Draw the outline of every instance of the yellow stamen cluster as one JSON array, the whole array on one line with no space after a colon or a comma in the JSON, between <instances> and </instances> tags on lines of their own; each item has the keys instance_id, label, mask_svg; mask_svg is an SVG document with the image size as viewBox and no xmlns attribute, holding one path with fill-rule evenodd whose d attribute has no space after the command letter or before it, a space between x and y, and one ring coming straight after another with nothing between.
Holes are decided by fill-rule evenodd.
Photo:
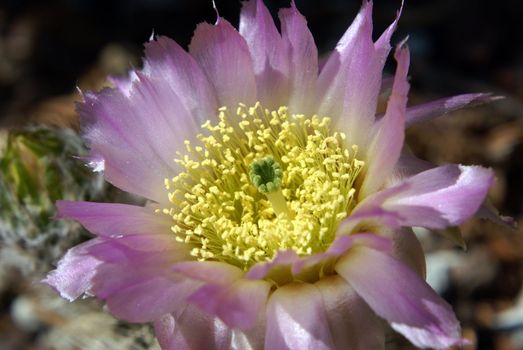
<instances>
[{"instance_id":1,"label":"yellow stamen cluster","mask_svg":"<svg viewBox=\"0 0 523 350\"><path fill-rule=\"evenodd\" d=\"M174 219L172 228L177 240L192 245L191 254L200 260L224 261L243 268L247 268L257 262L270 260L280 250L293 249L298 255L307 255L325 250L333 240L339 222L347 216L352 207L355 190L352 185L364 164L356 158L357 146L345 147L345 134L330 131L330 119L315 116L308 118L302 115L289 115L285 106L275 111L264 110L258 102L253 108L240 104L234 116L223 106L219 111L219 121L215 125L208 121L202 126L204 133L197 135L198 145L185 141L187 154L178 153L176 161L185 170L173 178L165 181L171 206L162 211ZM266 163L275 168L272 174L279 175L277 186L267 182L272 191L259 190L262 173L256 177Z\"/></svg>"}]
</instances>

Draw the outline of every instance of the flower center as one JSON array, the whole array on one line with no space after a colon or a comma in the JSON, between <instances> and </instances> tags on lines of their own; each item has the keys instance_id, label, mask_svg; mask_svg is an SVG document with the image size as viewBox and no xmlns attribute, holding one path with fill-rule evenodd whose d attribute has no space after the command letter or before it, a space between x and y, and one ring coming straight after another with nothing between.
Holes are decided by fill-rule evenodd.
<instances>
[{"instance_id":1,"label":"flower center","mask_svg":"<svg viewBox=\"0 0 523 350\"><path fill-rule=\"evenodd\" d=\"M272 259L278 251L291 249L302 256L324 251L334 239L339 222L348 215L353 206L355 191L353 184L364 164L356 158L357 146L345 147L345 134L330 131L330 118L314 116L310 118L300 115L289 115L286 107L281 107L276 111L265 110L258 102L253 108L240 104L235 114L230 114L225 107L219 109L219 120L216 125L208 121L202 125L203 133L197 135L198 145L185 141L187 153L178 152L175 161L184 168L181 173L165 182L171 207L163 209L163 213L170 215L174 222L172 228L177 240L192 246L191 254L200 260L223 261L246 269L255 263Z\"/></svg>"}]
</instances>

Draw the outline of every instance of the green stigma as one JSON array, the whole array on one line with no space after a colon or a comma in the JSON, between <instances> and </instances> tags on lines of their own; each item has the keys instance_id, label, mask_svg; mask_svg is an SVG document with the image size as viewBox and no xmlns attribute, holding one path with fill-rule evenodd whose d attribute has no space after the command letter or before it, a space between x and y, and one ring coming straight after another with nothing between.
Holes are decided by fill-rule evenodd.
<instances>
[{"instance_id":1,"label":"green stigma","mask_svg":"<svg viewBox=\"0 0 523 350\"><path fill-rule=\"evenodd\" d=\"M290 217L294 217L288 207L285 199L280 188L282 183L283 172L279 163L271 156L267 156L267 157L253 161L250 166L249 175L251 181L255 186L259 192L264 194L272 205L272 208L277 215L284 213Z\"/></svg>"},{"instance_id":2,"label":"green stigma","mask_svg":"<svg viewBox=\"0 0 523 350\"><path fill-rule=\"evenodd\" d=\"M279 163L274 160L272 156L268 156L264 158L256 160L251 164L249 174L251 181L256 187L258 191L265 194L274 192L280 189L282 181L283 172Z\"/></svg>"}]
</instances>

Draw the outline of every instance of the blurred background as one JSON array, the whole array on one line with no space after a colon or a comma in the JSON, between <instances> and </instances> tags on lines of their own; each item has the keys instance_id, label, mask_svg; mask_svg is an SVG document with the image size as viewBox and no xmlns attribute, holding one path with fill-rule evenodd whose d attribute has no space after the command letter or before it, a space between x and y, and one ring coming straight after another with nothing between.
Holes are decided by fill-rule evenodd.
<instances>
[{"instance_id":1,"label":"blurred background","mask_svg":"<svg viewBox=\"0 0 523 350\"><path fill-rule=\"evenodd\" d=\"M215 14L210 0L0 0L0 167L3 183L16 183L16 187L0 188L0 234L0 349L158 349L149 327L124 324L107 315L95 301L85 299L70 305L37 283L69 246L83 239L85 233L75 224L57 224L50 221L54 198L99 199L122 198L123 194L87 172L73 155L80 155L86 150L74 133L63 131L63 127L79 127L73 103L79 100L76 88L97 90L104 86L106 75L124 75L132 67L141 67L142 44L153 34L170 36L186 48L197 24L203 21L214 22ZM479 164L494 169L497 179L489 198L503 215L511 216L523 226L523 43L520 35L523 16L523 2L516 0L497 1L451 0L413 1L407 1L394 40L395 44L408 35L412 57L410 70L412 89L409 103L413 105L433 99L468 92L492 92L505 98L487 105L459 111L434 121L418 125L408 130L407 141L416 155L438 164L450 163ZM452 304L463 326L465 336L473 342L467 349L523 350L523 229L511 229L475 218L461 227L467 246L465 251L446 238L422 231L417 232L426 249L430 283ZM330 52L356 14L362 2L345 0L296 0L297 7L306 17L321 54ZM374 6L375 34L379 35L394 18L401 1L376 0ZM237 26L241 4L236 0L215 0L220 14ZM30 174L44 172L46 177L63 180L58 192L50 190L52 182L44 183ZM21 153L30 164L12 170L7 164ZM275 17L278 8L288 6L289 1L265 1ZM50 132L35 125L59 127L59 132ZM13 206L14 202L22 204L23 213ZM391 73L394 67L391 61L387 67ZM44 148L32 147L43 142ZM28 234L29 221L33 233Z\"/></svg>"}]
</instances>

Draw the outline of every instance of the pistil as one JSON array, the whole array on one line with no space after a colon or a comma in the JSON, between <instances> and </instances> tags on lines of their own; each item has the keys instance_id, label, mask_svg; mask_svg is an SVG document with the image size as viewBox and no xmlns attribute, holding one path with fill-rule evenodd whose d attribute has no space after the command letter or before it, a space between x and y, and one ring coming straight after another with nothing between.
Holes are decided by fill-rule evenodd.
<instances>
[{"instance_id":1,"label":"pistil","mask_svg":"<svg viewBox=\"0 0 523 350\"><path fill-rule=\"evenodd\" d=\"M271 156L264 157L266 158L256 160L251 164L249 174L251 181L255 186L257 190L265 195L271 204L274 211L277 216L284 213L291 219L291 212L288 207L282 192L281 187L283 172L279 163Z\"/></svg>"}]
</instances>

